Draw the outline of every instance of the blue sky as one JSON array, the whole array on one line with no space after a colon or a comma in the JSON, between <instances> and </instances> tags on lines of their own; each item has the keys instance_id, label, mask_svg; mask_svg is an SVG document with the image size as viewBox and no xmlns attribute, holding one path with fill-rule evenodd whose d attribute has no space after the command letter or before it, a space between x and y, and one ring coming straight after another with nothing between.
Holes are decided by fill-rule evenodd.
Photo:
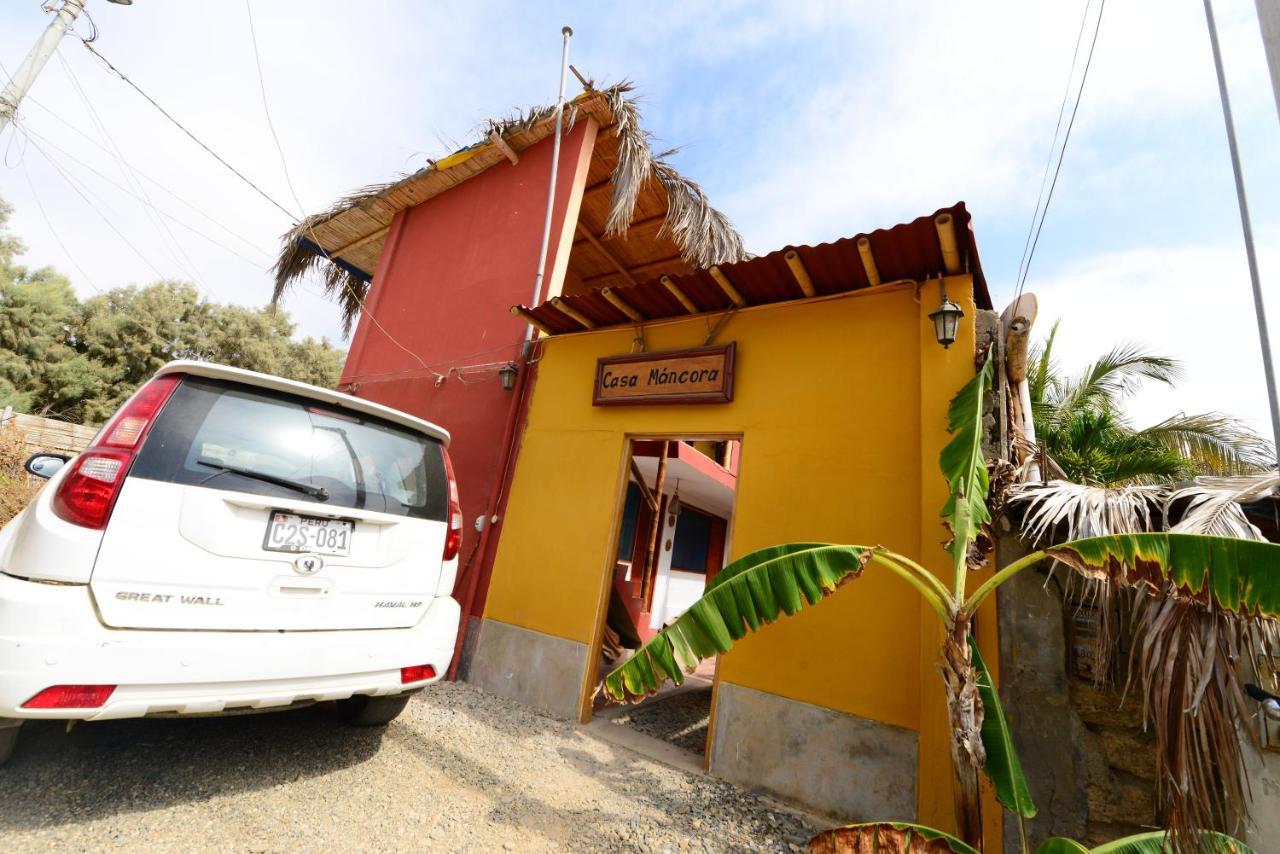
<instances>
[{"instance_id":1,"label":"blue sky","mask_svg":"<svg viewBox=\"0 0 1280 854\"><path fill-rule=\"evenodd\" d=\"M997 306L1009 300L1086 0L1054 3L522 3L454 4L253 1L271 112L299 200L295 203L265 121L244 4L138 1L128 9L88 0L101 32L98 48L211 145L289 207L315 211L355 187L389 178L469 141L483 118L555 98L561 24L573 25L572 61L599 81L633 80L643 96L645 121L663 147L681 146L675 161L738 224L753 251L831 239L900 222L963 199L974 214L980 251ZM1061 317L1063 362L1075 369L1118 340L1134 339L1187 362L1188 378L1176 392L1151 390L1134 401L1135 421L1150 422L1177 411L1222 410L1267 432L1266 402L1226 145L1200 0L1112 0L1107 6L1085 95L1027 289L1040 296L1040 331ZM0 193L17 207L12 226L30 246L26 261L68 271L83 292L166 276L196 279L212 297L257 305L269 296L268 266L289 219L235 180L69 39L37 84L21 118L38 145L73 177L137 251L112 232L31 144L9 131L0 140ZM1280 311L1280 128L1251 0L1216 0L1267 292ZM0 60L11 72L47 21L34 0L0 8ZM338 312L305 289L287 301L303 333L339 338ZM87 164L184 223L171 223L86 169ZM188 230L188 225L237 250L236 256ZM73 77L98 113L89 113ZM105 151L115 144L128 167Z\"/></svg>"}]
</instances>

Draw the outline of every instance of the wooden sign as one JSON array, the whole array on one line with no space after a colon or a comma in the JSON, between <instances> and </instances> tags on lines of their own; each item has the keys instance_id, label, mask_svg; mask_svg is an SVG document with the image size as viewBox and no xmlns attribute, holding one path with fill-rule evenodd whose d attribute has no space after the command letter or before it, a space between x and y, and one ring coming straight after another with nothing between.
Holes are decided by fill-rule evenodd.
<instances>
[{"instance_id":1,"label":"wooden sign","mask_svg":"<svg viewBox=\"0 0 1280 854\"><path fill-rule=\"evenodd\" d=\"M699 403L723 403L732 401L734 365L736 342L727 345L654 353L642 353L599 358L596 372L593 403L598 406L617 405Z\"/></svg>"}]
</instances>

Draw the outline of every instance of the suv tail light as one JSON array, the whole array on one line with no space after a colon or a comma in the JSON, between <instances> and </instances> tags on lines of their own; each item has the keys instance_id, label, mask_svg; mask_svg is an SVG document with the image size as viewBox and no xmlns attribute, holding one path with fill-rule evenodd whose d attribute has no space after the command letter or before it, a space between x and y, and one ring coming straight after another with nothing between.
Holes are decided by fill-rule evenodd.
<instances>
[{"instance_id":1,"label":"suv tail light","mask_svg":"<svg viewBox=\"0 0 1280 854\"><path fill-rule=\"evenodd\" d=\"M59 485L52 499L52 508L59 517L71 523L94 529L105 527L124 479L151 425L182 378L181 374L169 374L152 379L132 396L99 434L95 442L75 459L69 472Z\"/></svg>"},{"instance_id":2,"label":"suv tail light","mask_svg":"<svg viewBox=\"0 0 1280 854\"><path fill-rule=\"evenodd\" d=\"M44 689L23 704L22 708L41 709L91 708L98 708L104 705L116 688L116 685L58 685Z\"/></svg>"},{"instance_id":3,"label":"suv tail light","mask_svg":"<svg viewBox=\"0 0 1280 854\"><path fill-rule=\"evenodd\" d=\"M443 560L448 561L456 557L459 553L462 539L462 532L463 520L456 479L448 451L442 447L445 470L448 482L448 530L446 536L443 554Z\"/></svg>"}]
</instances>

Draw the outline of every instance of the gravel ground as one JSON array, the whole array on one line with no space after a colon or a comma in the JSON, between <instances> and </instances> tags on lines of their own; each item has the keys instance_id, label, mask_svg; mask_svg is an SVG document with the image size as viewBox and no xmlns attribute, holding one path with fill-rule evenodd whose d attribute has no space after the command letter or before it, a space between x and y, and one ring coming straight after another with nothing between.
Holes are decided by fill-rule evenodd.
<instances>
[{"instance_id":1,"label":"gravel ground","mask_svg":"<svg viewBox=\"0 0 1280 854\"><path fill-rule=\"evenodd\" d=\"M817 829L728 783L672 769L559 722L461 684L440 683L417 696L401 716L384 730L347 729L324 707L252 717L121 721L78 725L69 735L55 722L26 724L14 759L0 770L0 851L162 850L177 851L447 850L452 851L798 851Z\"/></svg>"},{"instance_id":2,"label":"gravel ground","mask_svg":"<svg viewBox=\"0 0 1280 854\"><path fill-rule=\"evenodd\" d=\"M664 697L655 697L635 706L628 707L611 718L612 723L629 727L672 744L700 756L704 753L708 733L711 699L711 689L709 685L706 689L694 689L676 692Z\"/></svg>"}]
</instances>

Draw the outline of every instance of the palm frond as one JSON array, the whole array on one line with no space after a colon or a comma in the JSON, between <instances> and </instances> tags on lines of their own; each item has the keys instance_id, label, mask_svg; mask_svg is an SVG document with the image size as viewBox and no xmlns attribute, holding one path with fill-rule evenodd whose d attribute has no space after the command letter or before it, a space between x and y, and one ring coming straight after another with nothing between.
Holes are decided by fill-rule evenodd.
<instances>
[{"instance_id":1,"label":"palm frond","mask_svg":"<svg viewBox=\"0 0 1280 854\"><path fill-rule=\"evenodd\" d=\"M1165 526L1172 532L1210 535L1264 541L1264 537L1259 529L1248 520L1242 505L1274 494L1280 483L1280 476L1272 472L1258 475L1216 480L1204 478L1191 485L1172 491L1164 501ZM1168 525L1172 508L1183 500L1187 501L1179 521L1173 527Z\"/></svg>"},{"instance_id":2,"label":"palm frond","mask_svg":"<svg viewBox=\"0 0 1280 854\"><path fill-rule=\"evenodd\" d=\"M1145 381L1153 381L1169 385L1175 384L1184 374L1179 360L1149 352L1138 344L1126 342L1118 345L1089 366L1076 378L1062 382L1054 394L1054 405L1065 417L1088 408L1113 411Z\"/></svg>"},{"instance_id":3,"label":"palm frond","mask_svg":"<svg viewBox=\"0 0 1280 854\"><path fill-rule=\"evenodd\" d=\"M1028 385L1033 408L1047 400L1051 385L1061 373L1053 357L1053 350L1061 323L1061 319L1055 320L1044 343L1033 345L1030 350L1029 358Z\"/></svg>"},{"instance_id":4,"label":"palm frond","mask_svg":"<svg viewBox=\"0 0 1280 854\"><path fill-rule=\"evenodd\" d=\"M949 497L941 512L953 538L949 546L957 572L964 566L975 568L983 562L982 556L970 553L971 548L992 518L986 504L990 485L989 474L982 452L982 438L983 396L992 383L993 362L988 355L979 371L952 399L948 412L948 426L953 436L941 453L939 464L949 488Z\"/></svg>"},{"instance_id":5,"label":"palm frond","mask_svg":"<svg viewBox=\"0 0 1280 854\"><path fill-rule=\"evenodd\" d=\"M1137 635L1129 675L1138 679L1144 699L1144 718L1155 730L1157 745L1157 799L1172 832L1171 845L1180 852L1197 850L1201 829L1235 831L1246 812L1249 791L1239 739L1242 731L1251 732L1239 664L1272 647L1280 622L1280 546L1269 543L1174 533L1150 533L1093 537L1045 549L1048 556L1115 589L1130 591L1136 600Z\"/></svg>"},{"instance_id":6,"label":"palm frond","mask_svg":"<svg viewBox=\"0 0 1280 854\"><path fill-rule=\"evenodd\" d=\"M992 783L997 800L1007 809L1021 819L1034 817L1037 813L1012 737L1011 731L997 689L974 638L970 635L969 642L972 661L977 677L977 686L984 710L981 735L986 754L983 770Z\"/></svg>"},{"instance_id":7,"label":"palm frond","mask_svg":"<svg viewBox=\"0 0 1280 854\"><path fill-rule=\"evenodd\" d=\"M667 210L661 231L672 238L684 259L696 267L738 262L748 257L741 237L726 215L712 207L705 193L696 183L684 177L651 148L652 134L642 127L639 107L629 80L599 90L589 89L588 95L602 97L615 119L610 132L619 137L618 156L612 176L613 193L605 230L608 235L621 235L631 227L642 190L656 180L667 195ZM283 235L281 252L274 269L273 303L278 301L293 283L313 270L322 270L325 294L341 305L346 332L362 308L368 285L358 276L328 261L312 247L322 245L315 232L323 223L356 208L366 209L374 219L385 222L389 207L382 197L394 191L407 189L438 168L433 161L426 168L391 181L367 186L338 200L326 211L306 218ZM460 156L487 144L490 132L505 136L529 131L554 115L556 105L541 105L482 122L477 129L478 141L454 154ZM579 112L577 100L565 106L565 128L572 128Z\"/></svg>"},{"instance_id":8,"label":"palm frond","mask_svg":"<svg viewBox=\"0 0 1280 854\"><path fill-rule=\"evenodd\" d=\"M1275 467L1275 451L1268 442L1237 420L1223 414L1212 413L1180 414L1137 432L1137 436L1150 440L1190 461L1200 474L1225 476L1248 474Z\"/></svg>"},{"instance_id":9,"label":"palm frond","mask_svg":"<svg viewBox=\"0 0 1280 854\"><path fill-rule=\"evenodd\" d=\"M1013 489L1008 503L1025 505L1021 533L1024 538L1033 543L1065 539L1071 540L1102 535L1157 531L1165 494L1164 488L1157 486L1128 486L1113 488L1084 485L1068 481L1056 480L1041 484L1024 484Z\"/></svg>"}]
</instances>

